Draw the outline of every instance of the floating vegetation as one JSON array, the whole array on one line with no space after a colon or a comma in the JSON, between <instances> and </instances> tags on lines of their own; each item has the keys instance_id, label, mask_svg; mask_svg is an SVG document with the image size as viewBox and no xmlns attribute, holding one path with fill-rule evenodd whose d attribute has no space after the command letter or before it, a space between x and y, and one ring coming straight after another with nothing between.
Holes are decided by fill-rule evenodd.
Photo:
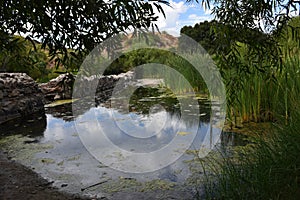
<instances>
[{"instance_id":1,"label":"floating vegetation","mask_svg":"<svg viewBox=\"0 0 300 200\"><path fill-rule=\"evenodd\" d=\"M142 185L142 183L137 181L136 179L130 178L119 177L119 180L115 181L112 181L108 183L103 184L101 187L102 190L107 193L113 193L123 191L138 191L139 189Z\"/></svg>"},{"instance_id":2,"label":"floating vegetation","mask_svg":"<svg viewBox=\"0 0 300 200\"><path fill-rule=\"evenodd\" d=\"M43 158L38 160L41 161L39 162L46 164L54 164L55 162L55 160L50 158Z\"/></svg>"},{"instance_id":3,"label":"floating vegetation","mask_svg":"<svg viewBox=\"0 0 300 200\"><path fill-rule=\"evenodd\" d=\"M26 141L31 141L32 139L31 138L20 135L12 135L0 139L0 143L1 149L2 151L7 152L8 156L15 160L17 160L23 163L30 163L36 153L44 152L50 149L54 148L52 144L31 143L26 143Z\"/></svg>"},{"instance_id":4,"label":"floating vegetation","mask_svg":"<svg viewBox=\"0 0 300 200\"><path fill-rule=\"evenodd\" d=\"M63 166L64 162L64 160L58 163L57 162L57 166Z\"/></svg>"},{"instance_id":5,"label":"floating vegetation","mask_svg":"<svg viewBox=\"0 0 300 200\"><path fill-rule=\"evenodd\" d=\"M108 193L123 192L128 191L133 192L145 192L161 190L173 190L176 185L176 183L158 179L152 180L153 181L141 182L137 181L135 178L127 177L119 177L119 180L115 181L111 181L102 185L101 188L104 192Z\"/></svg>"},{"instance_id":6,"label":"floating vegetation","mask_svg":"<svg viewBox=\"0 0 300 200\"><path fill-rule=\"evenodd\" d=\"M153 181L146 182L143 184L143 188L139 191L144 192L148 191L163 190L173 190L176 185L174 182L170 182L163 180L157 179L155 180L151 180Z\"/></svg>"},{"instance_id":7,"label":"floating vegetation","mask_svg":"<svg viewBox=\"0 0 300 200\"><path fill-rule=\"evenodd\" d=\"M185 136L193 133L189 132L186 132L182 131L181 132L177 132L177 135Z\"/></svg>"},{"instance_id":8,"label":"floating vegetation","mask_svg":"<svg viewBox=\"0 0 300 200\"><path fill-rule=\"evenodd\" d=\"M72 157L71 157L66 160L68 161L72 161L79 160L81 155L77 155Z\"/></svg>"},{"instance_id":9,"label":"floating vegetation","mask_svg":"<svg viewBox=\"0 0 300 200\"><path fill-rule=\"evenodd\" d=\"M46 103L45 108L50 108L63 105L68 104L70 104L78 100L79 99L67 99L65 100L58 100L53 102L49 104L47 104Z\"/></svg>"}]
</instances>

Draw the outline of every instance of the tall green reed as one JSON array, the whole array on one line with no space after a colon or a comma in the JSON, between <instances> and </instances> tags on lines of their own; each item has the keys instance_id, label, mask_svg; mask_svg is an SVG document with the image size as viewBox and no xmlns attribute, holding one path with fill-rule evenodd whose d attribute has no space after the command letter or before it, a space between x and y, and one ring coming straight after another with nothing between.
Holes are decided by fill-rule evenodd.
<instances>
[{"instance_id":1,"label":"tall green reed","mask_svg":"<svg viewBox=\"0 0 300 200\"><path fill-rule=\"evenodd\" d=\"M202 162L206 172L205 190L207 199L300 199L300 104L300 58L295 56L288 56L284 59L282 72L274 71L275 79L266 79L267 74L258 73L251 75L245 76L244 88L239 89L241 104L237 104L233 107L239 110L238 114L242 116L243 120L269 119L274 120L271 129L265 131L265 134L257 133L249 136L247 145L243 147L228 148L226 151L218 151L219 156L208 157Z\"/></svg>"},{"instance_id":2,"label":"tall green reed","mask_svg":"<svg viewBox=\"0 0 300 200\"><path fill-rule=\"evenodd\" d=\"M206 170L208 178L205 184L207 199L299 199L300 195L300 136L299 132L300 128L299 118L300 120L299 100L290 103L290 107L294 111L289 113L293 120L289 120L288 125L279 122L270 130L266 136L259 135L249 138L249 144L244 147L235 148L230 151L219 151L219 158L210 157L203 161L203 166ZM296 96L295 92L292 96Z\"/></svg>"},{"instance_id":3,"label":"tall green reed","mask_svg":"<svg viewBox=\"0 0 300 200\"><path fill-rule=\"evenodd\" d=\"M296 56L287 56L282 63L282 69L271 67L262 72L255 68L256 67L248 63L248 67L251 72L249 73L242 73L238 74L239 78L237 81L240 83L239 87L235 87L229 84L228 83L233 79L232 70L225 70L223 74L225 74L224 79L228 87L234 87L229 90L235 90L235 95L228 94L227 97L229 99L228 110L232 110L228 114L228 119L235 125L248 122L273 122L279 119L278 116L285 116L285 120L289 121L290 103L291 94L297 91L299 85L300 61L300 57ZM233 97L235 101L230 101Z\"/></svg>"}]
</instances>

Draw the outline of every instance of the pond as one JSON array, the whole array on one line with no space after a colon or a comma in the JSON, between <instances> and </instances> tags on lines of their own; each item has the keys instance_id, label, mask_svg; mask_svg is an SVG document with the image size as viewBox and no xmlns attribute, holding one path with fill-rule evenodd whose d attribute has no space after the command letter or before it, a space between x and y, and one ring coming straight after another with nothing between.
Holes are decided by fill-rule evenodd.
<instances>
[{"instance_id":1,"label":"pond","mask_svg":"<svg viewBox=\"0 0 300 200\"><path fill-rule=\"evenodd\" d=\"M204 141L208 136L212 148L216 143L224 145L234 145L235 138L229 134L217 135L220 131L218 127L211 125L211 114L213 109L219 103L203 98L186 95L176 98L167 92L155 89L140 88L133 94L125 109L121 99L111 99L105 102L97 102L93 105L88 105L80 100L73 102L73 109L70 101L57 102L46 106L46 114L4 124L0 127L1 135L0 148L7 153L11 158L34 170L62 190L91 197L118 199L146 198L153 199L193 199L203 191L199 182L204 177L197 152ZM81 107L80 113L74 114L75 106ZM188 103L197 102L196 106ZM170 149L165 147L172 143ZM184 108L182 104L186 104L188 108Z\"/></svg>"}]
</instances>

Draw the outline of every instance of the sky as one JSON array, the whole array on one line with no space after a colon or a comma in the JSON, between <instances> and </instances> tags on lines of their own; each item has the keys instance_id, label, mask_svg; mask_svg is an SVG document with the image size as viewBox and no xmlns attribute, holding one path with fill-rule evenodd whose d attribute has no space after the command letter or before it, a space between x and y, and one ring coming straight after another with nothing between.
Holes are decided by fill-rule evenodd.
<instances>
[{"instance_id":1,"label":"sky","mask_svg":"<svg viewBox=\"0 0 300 200\"><path fill-rule=\"evenodd\" d=\"M180 29L184 26L189 25L193 25L200 22L207 20L209 21L213 19L213 17L210 10L203 7L201 3L197 4L198 3L186 3L186 1L180 0L169 0L171 7L169 6L163 5L163 8L165 12L166 16L166 18L164 18L162 14L158 14L159 18L157 24L161 32L162 31L166 31L171 34L177 36L180 34Z\"/></svg>"}]
</instances>

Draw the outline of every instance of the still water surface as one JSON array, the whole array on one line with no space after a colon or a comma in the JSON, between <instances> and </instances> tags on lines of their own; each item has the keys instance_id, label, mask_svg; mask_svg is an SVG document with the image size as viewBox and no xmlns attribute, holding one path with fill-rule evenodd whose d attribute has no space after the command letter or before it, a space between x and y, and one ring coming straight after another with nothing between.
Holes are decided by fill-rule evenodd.
<instances>
[{"instance_id":1,"label":"still water surface","mask_svg":"<svg viewBox=\"0 0 300 200\"><path fill-rule=\"evenodd\" d=\"M126 196L139 198L139 195L146 195L150 198L162 198L164 195L174 199L193 199L202 188L197 184L203 175L195 151L199 149L206 135L210 134L212 145L220 138L215 134L219 128L210 126L211 102L204 99L197 99L198 105L192 105L180 111L180 103L173 98L158 99L157 96L152 98L138 98L130 104L130 109L111 107L106 104L100 104L96 107L88 107L81 115L73 116L71 104L47 107L45 116L14 122L1 127L1 147L9 156L34 170L50 181L53 181L53 185L65 191L95 197L111 196L115 199L122 198ZM192 140L192 145L173 162L167 165L164 161L168 159L172 152L161 154L150 159L146 157L148 153L163 149L177 137L174 151L179 151L180 147L185 145L186 141ZM145 156L144 163L138 163L125 155L121 152L139 153ZM134 173L135 171L139 172L141 165L152 170L151 166L158 163L166 164L163 168L145 173ZM103 142L104 138L103 134L98 133L105 133L106 140L123 151L117 151L109 146L107 142ZM198 106L200 111L196 117L193 111ZM195 124L195 117L201 121ZM226 143L233 142L227 138ZM182 120L183 112L186 117ZM123 169L129 169L126 173Z\"/></svg>"}]
</instances>

